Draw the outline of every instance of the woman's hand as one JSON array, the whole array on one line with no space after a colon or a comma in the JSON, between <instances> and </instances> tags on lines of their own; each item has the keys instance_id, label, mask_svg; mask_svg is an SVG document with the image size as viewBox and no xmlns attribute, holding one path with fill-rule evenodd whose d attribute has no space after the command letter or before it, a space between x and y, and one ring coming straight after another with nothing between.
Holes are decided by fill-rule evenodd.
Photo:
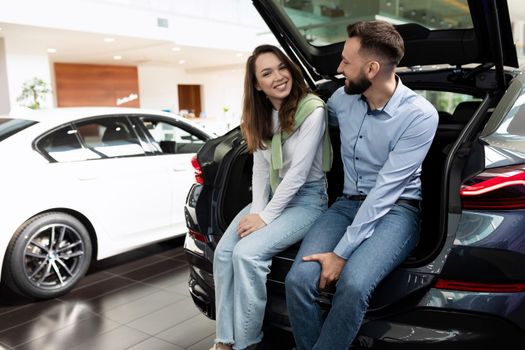
<instances>
[{"instance_id":1,"label":"woman's hand","mask_svg":"<svg viewBox=\"0 0 525 350\"><path fill-rule=\"evenodd\" d=\"M238 228L237 228L239 236L242 238L263 227L267 224L262 220L258 214L248 214L241 219Z\"/></svg>"}]
</instances>

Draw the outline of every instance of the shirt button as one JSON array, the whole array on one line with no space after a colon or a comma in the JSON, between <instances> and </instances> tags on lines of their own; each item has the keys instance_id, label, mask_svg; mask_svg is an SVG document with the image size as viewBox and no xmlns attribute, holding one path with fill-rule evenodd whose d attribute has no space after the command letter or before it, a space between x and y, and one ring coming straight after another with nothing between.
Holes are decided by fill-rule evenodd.
<instances>
[{"instance_id":1,"label":"shirt button","mask_svg":"<svg viewBox=\"0 0 525 350\"><path fill-rule=\"evenodd\" d=\"M361 135L359 135L359 138L362 139L364 137Z\"/></svg>"},{"instance_id":2,"label":"shirt button","mask_svg":"<svg viewBox=\"0 0 525 350\"><path fill-rule=\"evenodd\" d=\"M362 176L359 176L359 179L362 179Z\"/></svg>"},{"instance_id":3,"label":"shirt button","mask_svg":"<svg viewBox=\"0 0 525 350\"><path fill-rule=\"evenodd\" d=\"M355 157L356 160L359 160L359 157Z\"/></svg>"}]
</instances>

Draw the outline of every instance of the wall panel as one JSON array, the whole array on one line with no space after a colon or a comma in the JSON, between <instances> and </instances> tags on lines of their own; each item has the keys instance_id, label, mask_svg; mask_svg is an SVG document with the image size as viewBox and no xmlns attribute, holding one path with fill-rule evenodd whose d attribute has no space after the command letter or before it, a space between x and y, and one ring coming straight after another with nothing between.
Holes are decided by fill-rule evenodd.
<instances>
[{"instance_id":1,"label":"wall panel","mask_svg":"<svg viewBox=\"0 0 525 350\"><path fill-rule=\"evenodd\" d=\"M57 100L57 107L90 106L107 106L140 107L140 101L138 83L138 75L136 67L123 66L113 66L80 64L54 63Z\"/></svg>"}]
</instances>

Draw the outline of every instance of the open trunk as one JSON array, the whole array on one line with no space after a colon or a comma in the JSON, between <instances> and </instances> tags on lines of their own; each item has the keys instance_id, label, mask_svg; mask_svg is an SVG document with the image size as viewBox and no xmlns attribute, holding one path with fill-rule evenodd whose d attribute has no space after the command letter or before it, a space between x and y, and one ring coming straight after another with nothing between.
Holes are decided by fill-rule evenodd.
<instances>
[{"instance_id":1,"label":"open trunk","mask_svg":"<svg viewBox=\"0 0 525 350\"><path fill-rule=\"evenodd\" d=\"M457 193L462 175L469 164L465 165L463 160L472 145L470 144L480 130L465 136L460 140L464 127L478 111L477 124L481 125L489 116L488 110L492 105L489 89L485 90L486 96L481 96L477 85L477 100L460 102L452 113L441 111L439 126L431 148L423 164L422 181L423 203L421 234L420 242L405 263L386 278L376 290L370 304L370 311L378 310L390 305L406 295L415 294L431 284L433 275L421 270L440 255L451 225L446 221L450 203L455 201L445 193ZM219 165L224 169L214 169L213 173L222 175L213 178L213 194L210 199L212 209L216 215L207 216L216 218L219 231L213 234L222 234L239 210L251 201L251 182L252 156L247 153L240 132L236 129L224 136L220 146L215 149L214 157L225 157ZM269 307L284 298L284 279L295 257L299 243L282 252L274 258L268 282L268 287L271 294L281 294L283 298L272 298ZM330 204L342 193L344 176L340 153L339 129L332 129L330 133L334 152L334 163L332 169L328 174L328 186ZM445 86L441 83L455 75L451 70L436 73L426 74L423 80L419 74L410 73L401 78L405 84L419 90L438 90ZM406 289L398 288L401 292L396 295L390 292L388 285L412 278L418 281L408 285ZM340 83L329 82L327 86L320 86L321 96L326 99ZM467 94L472 91L472 81L465 83L460 91ZM425 86L419 86L419 81L425 81ZM282 311L282 305L275 308ZM482 74L494 74L489 71ZM330 295L326 295L329 304Z\"/></svg>"},{"instance_id":2,"label":"open trunk","mask_svg":"<svg viewBox=\"0 0 525 350\"><path fill-rule=\"evenodd\" d=\"M439 111L439 126L422 168L422 221L420 241L406 261L381 281L371 297L365 320L358 337L370 342L365 348L424 348L430 347L491 348L502 339L521 339L509 323L523 324L522 310L523 272L519 263L523 257L523 232L521 228L523 213L523 130L521 107L525 93L523 75L508 68L518 67L505 0L466 0L454 1L403 2L405 10L412 7L414 11L404 11L394 18L405 42L406 54L397 72L404 84L428 99ZM211 264L217 242L237 212L251 200L251 160L238 129L207 143L198 154L198 165L202 166L204 182L193 186L188 196L186 212L189 231L185 246L191 269L190 292L196 304L210 319L215 317L214 290ZM334 18L331 14L338 13L358 16L360 6L373 17L388 15L388 9L377 5L378 1L336 1L338 12L314 12L311 5L326 5L320 1L252 1L290 57L300 65L310 86L325 100L344 82L336 71L346 34L344 28L352 19L346 16ZM296 256L298 244L274 256L267 285L268 293L266 323L285 328L289 326L284 293L284 279ZM329 202L333 202L342 193L343 177L338 130L330 130L334 153L334 165L328 176ZM458 14L446 18L464 19L441 27L426 24L411 17L421 8L430 10L434 5ZM319 302L324 309L330 308L332 293L328 291L320 296Z\"/></svg>"},{"instance_id":3,"label":"open trunk","mask_svg":"<svg viewBox=\"0 0 525 350\"><path fill-rule=\"evenodd\" d=\"M460 103L453 114L445 112L440 112L440 123L433 143L423 165L422 177L423 195L423 211L421 239L416 249L406 263L407 266L416 266L429 259L440 243L442 234L440 228L442 219L440 213L441 208L446 208L441 197L444 175L445 163L447 156L462 130L481 104L479 101L470 101ZM214 188L221 188L220 195L217 199L218 221L220 230L224 231L237 213L241 209L251 201L251 170L253 162L251 155L247 153L245 147L241 147L229 156L230 160L221 163L228 163L228 174L221 174L220 179L215 179ZM329 205L342 194L344 177L340 153L340 138L338 129L331 129L330 133L334 156L333 167L327 175L328 181ZM242 144L240 131L237 129L230 132L226 143L238 142ZM296 249L292 247L282 255L293 256Z\"/></svg>"}]
</instances>

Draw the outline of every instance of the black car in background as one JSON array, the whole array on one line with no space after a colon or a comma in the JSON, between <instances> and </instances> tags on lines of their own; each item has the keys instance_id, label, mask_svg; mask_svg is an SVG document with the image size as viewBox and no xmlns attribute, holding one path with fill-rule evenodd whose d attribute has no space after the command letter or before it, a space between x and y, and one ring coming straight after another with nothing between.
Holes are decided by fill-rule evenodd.
<instances>
[{"instance_id":1,"label":"black car in background","mask_svg":"<svg viewBox=\"0 0 525 350\"><path fill-rule=\"evenodd\" d=\"M505 0L351 1L274 1L252 0L255 6L285 50L302 68L310 87L326 100L344 81L336 72L346 34L347 24L364 19L380 19L393 22L405 40L406 52L398 71L403 83L427 97L439 111L439 125L434 142L424 162L422 175L423 205L422 229L420 241L410 257L381 283L372 296L369 310L356 342L361 348L380 349L502 349L523 348L525 334L525 79L517 69L518 65L507 4ZM215 318L214 287L212 272L213 252L222 234L238 211L251 201L251 159L238 128L205 144L194 160L197 181L188 194L185 212L188 229L184 248L190 267L189 290L197 307L210 318ZM275 256L269 277L266 323L289 329L283 283L297 251L297 245ZM330 130L334 153L334 167L328 175L330 202L341 194L343 181L338 130ZM319 302L326 308L330 307L331 294L327 293Z\"/></svg>"}]
</instances>

